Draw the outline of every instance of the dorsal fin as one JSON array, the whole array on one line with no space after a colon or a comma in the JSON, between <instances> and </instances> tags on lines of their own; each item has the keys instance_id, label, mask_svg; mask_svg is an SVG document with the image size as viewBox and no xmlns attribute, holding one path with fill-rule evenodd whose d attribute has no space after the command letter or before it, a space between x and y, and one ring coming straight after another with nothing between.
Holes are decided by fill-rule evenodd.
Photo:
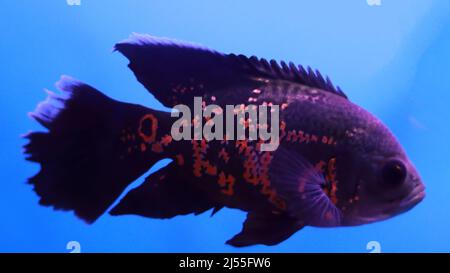
<instances>
[{"instance_id":1,"label":"dorsal fin","mask_svg":"<svg viewBox=\"0 0 450 273\"><path fill-rule=\"evenodd\" d=\"M320 89L331 92L340 96L348 98L338 85L335 87L327 75L325 79L318 70L314 70L308 66L306 70L301 64L297 66L292 62L287 63L283 61L279 62L273 59L269 61L263 58L258 59L256 56L248 57L244 55L238 55L232 54L228 55L239 59L243 66L247 68L249 73L255 76L273 79L281 79Z\"/></svg>"},{"instance_id":2,"label":"dorsal fin","mask_svg":"<svg viewBox=\"0 0 450 273\"><path fill-rule=\"evenodd\" d=\"M190 104L194 96L201 96L205 94L216 95L217 90L222 90L228 87L239 86L252 82L254 77L269 79L279 79L301 84L331 92L339 96L346 98L345 94L341 91L339 87L335 88L328 77L324 79L318 71L314 72L311 68L305 69L301 66L296 66L292 63L287 64L283 61L279 64L273 60L269 62L265 59L259 59L253 56L249 58L243 55L225 54L194 44L170 39L138 34L133 34L130 38L115 45L115 49L127 57L130 61L129 66L136 76L138 80L166 106L171 107L179 103Z\"/></svg>"}]
</instances>

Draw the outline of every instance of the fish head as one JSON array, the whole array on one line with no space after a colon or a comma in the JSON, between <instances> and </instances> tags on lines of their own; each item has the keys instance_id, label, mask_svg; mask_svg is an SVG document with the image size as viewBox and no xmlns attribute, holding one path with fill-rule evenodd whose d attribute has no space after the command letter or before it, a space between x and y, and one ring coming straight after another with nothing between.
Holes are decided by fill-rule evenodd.
<instances>
[{"instance_id":1,"label":"fish head","mask_svg":"<svg viewBox=\"0 0 450 273\"><path fill-rule=\"evenodd\" d=\"M366 138L364 141L364 149L359 148L358 153L354 162L355 168L354 169L355 192L350 201L346 210L343 214L343 225L360 225L385 220L410 210L422 201L425 197L425 186L416 168L407 156L400 144L393 134L380 122L373 122L374 126L368 129L362 138Z\"/></svg>"}]
</instances>

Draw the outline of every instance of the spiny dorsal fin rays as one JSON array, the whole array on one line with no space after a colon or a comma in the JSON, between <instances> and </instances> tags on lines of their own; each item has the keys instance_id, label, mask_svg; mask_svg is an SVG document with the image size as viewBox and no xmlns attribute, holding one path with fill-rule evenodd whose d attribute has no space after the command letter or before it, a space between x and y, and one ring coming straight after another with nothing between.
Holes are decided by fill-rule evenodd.
<instances>
[{"instance_id":1,"label":"spiny dorsal fin rays","mask_svg":"<svg viewBox=\"0 0 450 273\"><path fill-rule=\"evenodd\" d=\"M311 68L305 69L301 66L295 66L292 62L288 65L284 62L279 63L274 60L269 61L255 57L247 57L243 55L224 54L196 44L183 42L171 39L138 34L132 34L130 38L115 45L114 49L120 52L130 60L129 66L139 81L161 101L166 107L172 107L180 103L191 105L194 96L212 95L221 90L225 90L229 87L243 86L255 77L275 80L279 79L293 82L324 90L346 98L345 94L338 88L334 87L329 78L324 79L318 71L314 72Z\"/></svg>"},{"instance_id":2,"label":"spiny dorsal fin rays","mask_svg":"<svg viewBox=\"0 0 450 273\"><path fill-rule=\"evenodd\" d=\"M255 56L249 58L243 55L238 55L230 54L230 56L238 58L250 71L250 73L255 74L255 76L262 76L274 79L281 79L290 81L321 89L325 91L328 91L345 98L347 97L338 86L336 88L328 77L324 78L318 70L314 70L308 66L306 71L302 65L297 66L293 63L289 61L289 67L283 60L279 63L272 59L270 62L263 58L259 59Z\"/></svg>"}]
</instances>

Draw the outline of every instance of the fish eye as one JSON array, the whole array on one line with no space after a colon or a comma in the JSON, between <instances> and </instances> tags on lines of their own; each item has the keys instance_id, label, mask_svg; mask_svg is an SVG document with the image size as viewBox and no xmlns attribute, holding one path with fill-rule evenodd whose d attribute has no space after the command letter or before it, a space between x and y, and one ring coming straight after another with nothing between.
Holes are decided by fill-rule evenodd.
<instances>
[{"instance_id":1,"label":"fish eye","mask_svg":"<svg viewBox=\"0 0 450 273\"><path fill-rule=\"evenodd\" d=\"M389 185L396 186L394 185L399 185L403 183L407 175L406 167L405 166L401 161L397 160L391 160L384 165L382 171L382 177L384 182Z\"/></svg>"}]
</instances>

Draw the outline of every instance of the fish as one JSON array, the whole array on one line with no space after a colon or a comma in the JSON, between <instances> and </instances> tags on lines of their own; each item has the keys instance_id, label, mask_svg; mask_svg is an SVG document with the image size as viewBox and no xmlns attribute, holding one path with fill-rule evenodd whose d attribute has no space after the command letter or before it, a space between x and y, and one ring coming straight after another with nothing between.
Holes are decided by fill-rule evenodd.
<instances>
[{"instance_id":1,"label":"fish","mask_svg":"<svg viewBox=\"0 0 450 273\"><path fill-rule=\"evenodd\" d=\"M40 171L28 180L39 197L39 204L58 210L71 211L87 223L93 223L107 211L113 216L136 215L150 218L167 219L182 215L197 215L210 211L212 216L223 208L242 210L248 214L240 232L226 242L230 246L241 247L260 244L272 246L281 243L306 226L325 227L358 226L388 219L412 209L425 198L425 186L418 172L395 136L378 118L349 100L346 94L327 77L309 67L251 56L222 53L194 43L134 33L127 39L116 44L114 50L125 56L137 80L159 101L170 109L182 104L192 110L195 97L200 97L205 104L214 104L224 108L228 105L279 105L279 143L275 150L264 151L260 148L264 141L247 138L236 140L225 137L221 140L192 139L188 140L175 140L171 132L175 119L172 113L114 100L93 87L69 76L62 76L56 86L59 92L48 91L48 97L29 115L48 130L28 133L24 137L29 140L24 147L26 159L40 164ZM118 203L110 209L129 185L143 175L157 162L164 158L172 159L168 165L151 174L138 186L128 191Z\"/></svg>"}]
</instances>

